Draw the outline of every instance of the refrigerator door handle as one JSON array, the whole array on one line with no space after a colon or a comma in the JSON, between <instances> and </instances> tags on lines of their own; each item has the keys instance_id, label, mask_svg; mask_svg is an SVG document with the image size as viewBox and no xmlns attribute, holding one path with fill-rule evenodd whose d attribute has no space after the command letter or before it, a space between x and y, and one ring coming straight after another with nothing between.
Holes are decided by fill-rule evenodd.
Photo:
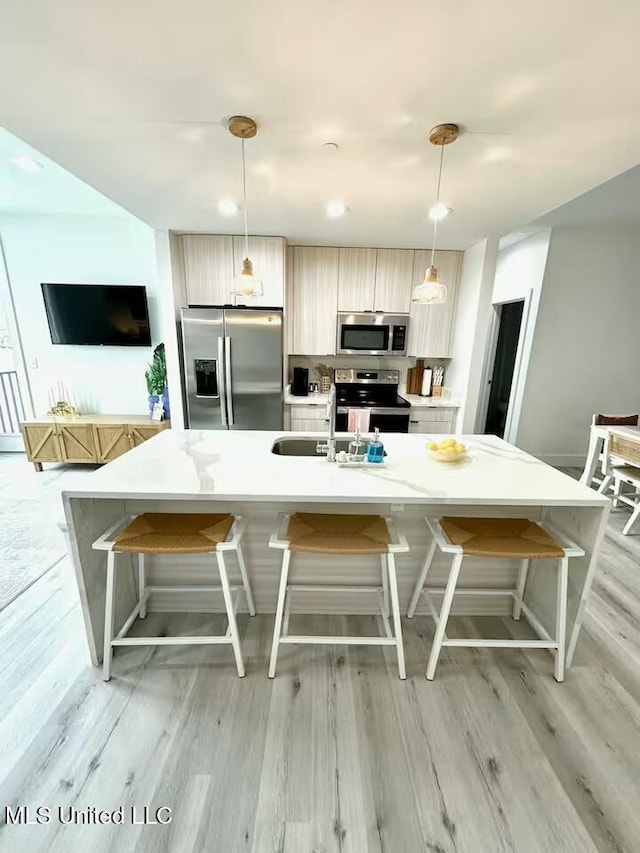
<instances>
[{"instance_id":1,"label":"refrigerator door handle","mask_svg":"<svg viewBox=\"0 0 640 853\"><path fill-rule=\"evenodd\" d=\"M219 394L220 404L221 420L223 427L228 425L227 417L226 394L226 371L224 380L220 371L219 380ZM225 364L225 355L223 347L223 337L218 337L218 366Z\"/></svg>"},{"instance_id":2,"label":"refrigerator door handle","mask_svg":"<svg viewBox=\"0 0 640 853\"><path fill-rule=\"evenodd\" d=\"M231 427L234 423L232 390L231 375L231 337L225 337L225 380L226 402L226 408L228 424Z\"/></svg>"}]
</instances>

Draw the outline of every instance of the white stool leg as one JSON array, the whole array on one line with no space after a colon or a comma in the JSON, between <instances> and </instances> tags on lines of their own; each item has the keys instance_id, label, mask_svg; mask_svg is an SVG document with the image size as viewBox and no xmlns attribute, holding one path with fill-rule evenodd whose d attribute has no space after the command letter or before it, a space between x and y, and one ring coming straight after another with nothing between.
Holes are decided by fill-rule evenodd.
<instances>
[{"instance_id":1,"label":"white stool leg","mask_svg":"<svg viewBox=\"0 0 640 853\"><path fill-rule=\"evenodd\" d=\"M236 663L237 671L239 677L244 677L245 673L240 644L236 618L225 565L223 552L217 550L216 554L222 589L229 622L229 630Z\"/></svg>"},{"instance_id":2,"label":"white stool leg","mask_svg":"<svg viewBox=\"0 0 640 853\"><path fill-rule=\"evenodd\" d=\"M441 610L435 632L433 644L427 668L426 677L429 680L433 680L442 644L460 570L463 558L463 554L456 554L452 563L443 599Z\"/></svg>"},{"instance_id":3,"label":"white stool leg","mask_svg":"<svg viewBox=\"0 0 640 853\"><path fill-rule=\"evenodd\" d=\"M383 608L385 616L388 618L390 614L389 607L389 585L388 578L387 555L382 553L381 558L382 591L383 589Z\"/></svg>"},{"instance_id":4,"label":"white stool leg","mask_svg":"<svg viewBox=\"0 0 640 853\"><path fill-rule=\"evenodd\" d=\"M604 478L597 491L601 494L606 494L612 483L614 479L612 475L606 475Z\"/></svg>"},{"instance_id":5,"label":"white stool leg","mask_svg":"<svg viewBox=\"0 0 640 853\"><path fill-rule=\"evenodd\" d=\"M275 620L271 654L268 674L269 678L274 678L276 669L284 608L286 596L289 569L291 553L288 547L283 552L283 557Z\"/></svg>"},{"instance_id":6,"label":"white stool leg","mask_svg":"<svg viewBox=\"0 0 640 853\"><path fill-rule=\"evenodd\" d=\"M529 559L522 559L516 593L518 600L514 601L512 616L514 620L519 620L521 613L521 606L520 602L523 597L526 585L529 563Z\"/></svg>"},{"instance_id":7,"label":"white stool leg","mask_svg":"<svg viewBox=\"0 0 640 853\"><path fill-rule=\"evenodd\" d=\"M437 544L434 536L428 550L412 595L407 614L407 618L412 618L414 614L421 593L434 556Z\"/></svg>"},{"instance_id":8,"label":"white stool leg","mask_svg":"<svg viewBox=\"0 0 640 853\"><path fill-rule=\"evenodd\" d=\"M239 543L236 551L243 585L246 597L248 609L251 616L255 616L255 606L251 588L249 582L241 544Z\"/></svg>"},{"instance_id":9,"label":"white stool leg","mask_svg":"<svg viewBox=\"0 0 640 853\"><path fill-rule=\"evenodd\" d=\"M624 528L622 532L624 535L628 535L637 520L640 516L640 504L639 502L633 511L631 516Z\"/></svg>"},{"instance_id":10,"label":"white stool leg","mask_svg":"<svg viewBox=\"0 0 640 853\"><path fill-rule=\"evenodd\" d=\"M621 493L622 487L622 480L619 478L617 478L614 485L612 506L617 509L619 505L618 499Z\"/></svg>"},{"instance_id":11,"label":"white stool leg","mask_svg":"<svg viewBox=\"0 0 640 853\"><path fill-rule=\"evenodd\" d=\"M395 555L389 552L386 556L389 576L389 584L394 627L394 634L396 642L399 676L402 680L406 679L405 661L399 605L395 559Z\"/></svg>"},{"instance_id":12,"label":"white stool leg","mask_svg":"<svg viewBox=\"0 0 640 853\"><path fill-rule=\"evenodd\" d=\"M555 679L559 682L564 681L565 667L566 619L568 575L568 562L569 558L566 556L560 559L559 571L557 585L556 624L556 636L558 647L556 652L555 673Z\"/></svg>"},{"instance_id":13,"label":"white stool leg","mask_svg":"<svg viewBox=\"0 0 640 853\"><path fill-rule=\"evenodd\" d=\"M107 568L105 610L103 660L103 681L109 681L111 677L111 665L113 648L111 644L113 638L114 624L114 604L115 568L115 553L112 551L107 551Z\"/></svg>"},{"instance_id":14,"label":"white stool leg","mask_svg":"<svg viewBox=\"0 0 640 853\"><path fill-rule=\"evenodd\" d=\"M138 556L138 590L139 602L143 601L146 590L146 581L145 558L145 554L141 553ZM139 615L140 619L146 618L146 600L145 603L141 605Z\"/></svg>"}]
</instances>

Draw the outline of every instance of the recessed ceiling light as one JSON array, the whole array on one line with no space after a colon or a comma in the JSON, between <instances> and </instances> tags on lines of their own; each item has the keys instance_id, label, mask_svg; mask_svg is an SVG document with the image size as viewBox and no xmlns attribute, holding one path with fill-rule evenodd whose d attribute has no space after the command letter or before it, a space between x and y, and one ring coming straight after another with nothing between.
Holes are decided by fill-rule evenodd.
<instances>
[{"instance_id":1,"label":"recessed ceiling light","mask_svg":"<svg viewBox=\"0 0 640 853\"><path fill-rule=\"evenodd\" d=\"M44 169L44 166L33 158L25 156L18 156L20 157L10 158L10 163L23 171L31 173L37 173Z\"/></svg>"},{"instance_id":2,"label":"recessed ceiling light","mask_svg":"<svg viewBox=\"0 0 640 853\"><path fill-rule=\"evenodd\" d=\"M453 211L453 209L444 204L440 203L439 204L432 206L429 211L429 218L433 221L440 221L448 217Z\"/></svg>"},{"instance_id":3,"label":"recessed ceiling light","mask_svg":"<svg viewBox=\"0 0 640 853\"><path fill-rule=\"evenodd\" d=\"M218 210L220 214L227 216L232 216L238 213L239 208L238 204L234 201L230 199L224 199L218 202Z\"/></svg>"},{"instance_id":4,"label":"recessed ceiling light","mask_svg":"<svg viewBox=\"0 0 640 853\"><path fill-rule=\"evenodd\" d=\"M344 202L336 200L337 201L332 201L327 204L326 211L327 216L331 218L338 218L346 214L349 210L349 209Z\"/></svg>"}]
</instances>

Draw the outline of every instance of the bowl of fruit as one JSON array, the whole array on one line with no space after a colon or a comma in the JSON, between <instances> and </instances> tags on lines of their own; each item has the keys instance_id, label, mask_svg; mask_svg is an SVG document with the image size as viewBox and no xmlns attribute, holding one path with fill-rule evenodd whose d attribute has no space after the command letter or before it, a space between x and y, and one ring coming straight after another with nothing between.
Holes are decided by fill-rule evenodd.
<instances>
[{"instance_id":1,"label":"bowl of fruit","mask_svg":"<svg viewBox=\"0 0 640 853\"><path fill-rule=\"evenodd\" d=\"M443 462L457 462L467 457L468 449L466 445L456 439L452 438L446 438L438 442L432 441L427 443L427 448L431 455L437 460Z\"/></svg>"}]
</instances>

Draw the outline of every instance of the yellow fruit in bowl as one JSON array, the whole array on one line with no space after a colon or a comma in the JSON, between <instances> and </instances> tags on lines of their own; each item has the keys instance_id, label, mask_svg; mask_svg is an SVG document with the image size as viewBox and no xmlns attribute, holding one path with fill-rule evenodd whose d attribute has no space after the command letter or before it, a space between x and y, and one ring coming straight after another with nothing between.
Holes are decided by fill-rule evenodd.
<instances>
[{"instance_id":1,"label":"yellow fruit in bowl","mask_svg":"<svg viewBox=\"0 0 640 853\"><path fill-rule=\"evenodd\" d=\"M438 445L436 442L432 441L427 443L427 448L432 451L436 451L438 449Z\"/></svg>"},{"instance_id":2,"label":"yellow fruit in bowl","mask_svg":"<svg viewBox=\"0 0 640 853\"><path fill-rule=\"evenodd\" d=\"M465 453L467 448L465 447L467 446L462 443L456 443L455 448L456 452L460 454Z\"/></svg>"},{"instance_id":3,"label":"yellow fruit in bowl","mask_svg":"<svg viewBox=\"0 0 640 853\"><path fill-rule=\"evenodd\" d=\"M453 438L446 438L448 439L444 439L441 443L441 446L444 448L452 447L456 445L456 440Z\"/></svg>"}]
</instances>

